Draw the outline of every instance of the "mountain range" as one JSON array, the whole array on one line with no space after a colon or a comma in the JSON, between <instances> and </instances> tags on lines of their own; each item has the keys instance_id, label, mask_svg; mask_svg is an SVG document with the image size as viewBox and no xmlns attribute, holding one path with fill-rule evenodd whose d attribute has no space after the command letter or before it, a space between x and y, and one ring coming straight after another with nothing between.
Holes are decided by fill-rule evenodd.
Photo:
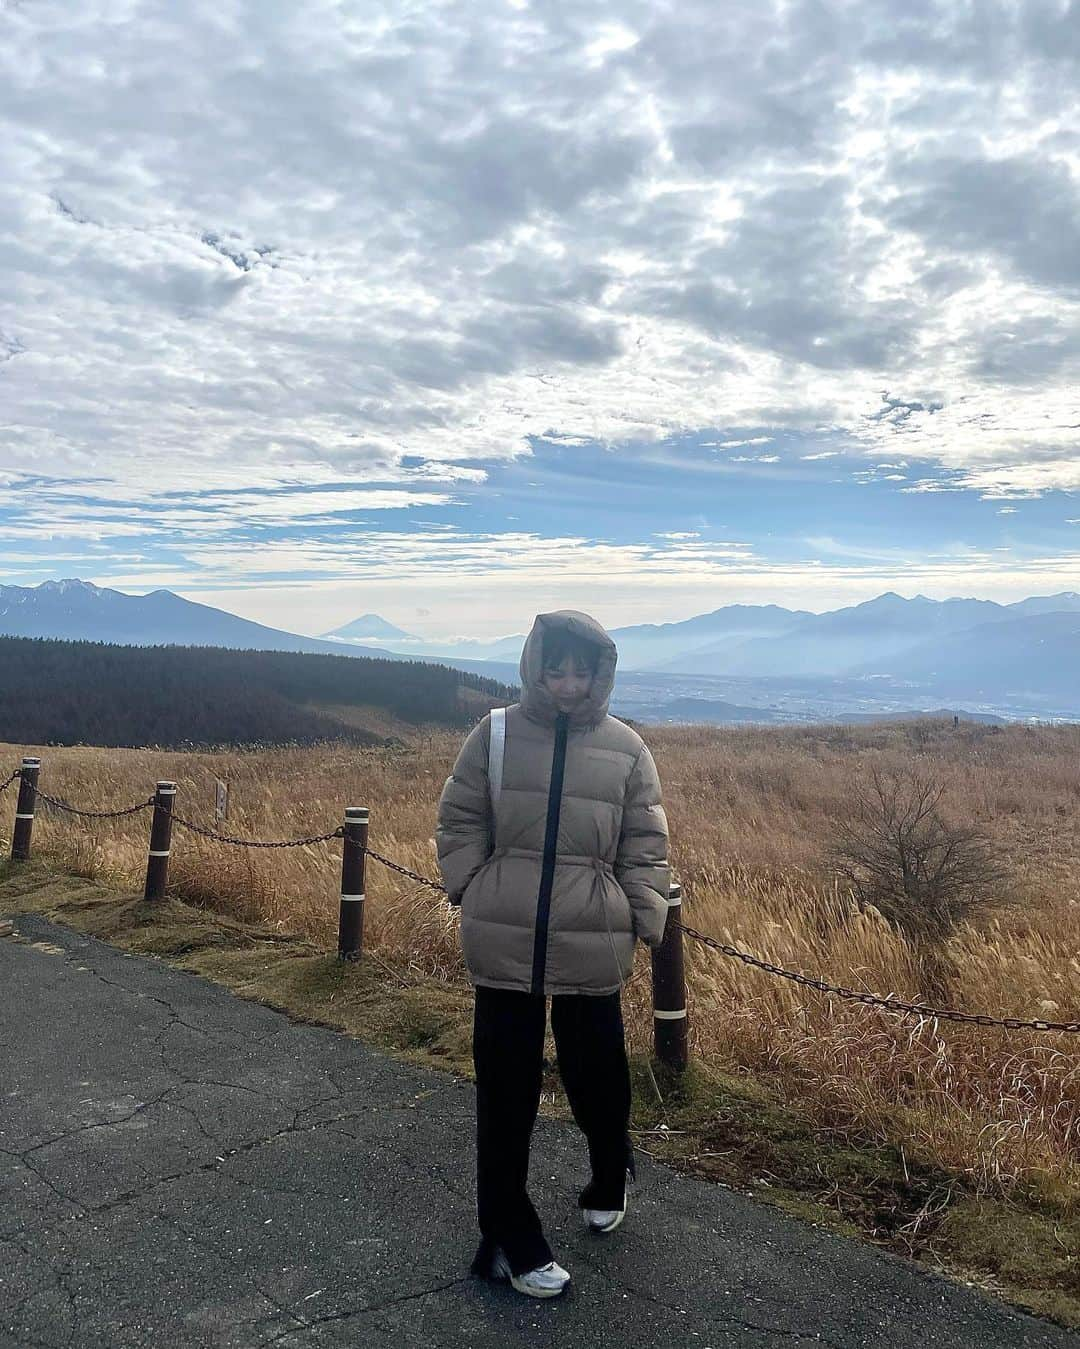
<instances>
[{"instance_id":1,"label":"mountain range","mask_svg":"<svg viewBox=\"0 0 1080 1349\"><path fill-rule=\"evenodd\" d=\"M777 677L891 674L904 679L939 668L966 670L979 663L973 655L984 641L989 649L1023 651L1029 641L1062 640L1067 648L1080 626L1080 592L1028 598L1009 604L966 597L936 601L920 594L909 599L888 591L867 602L821 613L770 606L730 605L676 623L632 625L610 629L619 650L619 670L708 676ZM354 642L363 636L390 654L505 662L518 659L526 635L522 632L490 642L468 641L432 642L402 634L396 638L377 629L386 622L374 614L323 635Z\"/></svg>"},{"instance_id":2,"label":"mountain range","mask_svg":"<svg viewBox=\"0 0 1080 1349\"><path fill-rule=\"evenodd\" d=\"M951 696L999 698L1013 692L1066 701L1070 708L1080 709L1080 593L1071 591L1004 604L972 598L931 599L920 594L908 599L889 591L867 602L821 613L767 606L730 605L677 623L631 625L610 630L619 650L619 671L713 678L767 679L873 677L923 684ZM393 642L393 651L452 661L463 656L500 664L518 660L524 633L490 642L447 643Z\"/></svg>"},{"instance_id":3,"label":"mountain range","mask_svg":"<svg viewBox=\"0 0 1080 1349\"><path fill-rule=\"evenodd\" d=\"M991 710L1007 705L1080 717L1080 593L1071 591L1004 604L972 598L931 599L888 592L866 602L821 613L769 605L730 605L674 623L630 625L609 630L619 649L620 682L625 691L635 675L651 701L665 687L671 698L722 696L707 681L727 681L730 690L762 690L779 697L781 685L843 682L849 694L841 706L866 708L868 695L854 699L849 690L911 689L930 699L946 695ZM267 627L162 590L135 597L79 580L62 580L31 587L0 586L0 634L104 641L134 645L177 644L341 654L440 663L514 683L525 633L494 640L423 641L377 614L368 613L316 638Z\"/></svg>"},{"instance_id":4,"label":"mountain range","mask_svg":"<svg viewBox=\"0 0 1080 1349\"><path fill-rule=\"evenodd\" d=\"M132 595L77 579L49 580L35 587L0 585L0 635L84 640L143 646L167 644L301 652L342 655L342 645L273 629L197 602L189 601L163 588L144 595ZM385 650L353 647L350 654L386 657Z\"/></svg>"},{"instance_id":5,"label":"mountain range","mask_svg":"<svg viewBox=\"0 0 1080 1349\"><path fill-rule=\"evenodd\" d=\"M400 652L355 640L330 641L273 628L185 598L163 588L141 595L132 595L76 578L46 581L34 587L0 584L0 636L35 637L140 646L166 645L223 647L229 649L296 652L325 655L352 656L446 664L472 673L489 674L506 682L506 666L490 667L488 660L441 660L437 654ZM382 631L401 631L372 614L358 621ZM514 659L511 678L516 677L518 660Z\"/></svg>"}]
</instances>

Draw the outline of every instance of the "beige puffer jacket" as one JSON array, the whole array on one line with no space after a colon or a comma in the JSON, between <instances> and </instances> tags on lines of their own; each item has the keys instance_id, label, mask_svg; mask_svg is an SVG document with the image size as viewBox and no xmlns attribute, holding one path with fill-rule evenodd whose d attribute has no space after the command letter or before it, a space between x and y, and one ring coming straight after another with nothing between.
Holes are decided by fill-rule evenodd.
<instances>
[{"instance_id":1,"label":"beige puffer jacket","mask_svg":"<svg viewBox=\"0 0 1080 1349\"><path fill-rule=\"evenodd\" d=\"M522 700L507 709L502 785L497 820L493 820L488 778L489 714L467 736L440 796L436 837L439 865L451 903L460 903L462 951L474 985L555 994L605 994L617 990L631 973L635 935L654 947L662 940L668 906L668 831L656 766L647 746L633 729L607 713L617 658L615 644L602 627L587 614L568 610L538 615L520 657ZM543 633L549 627L565 627L600 646L598 667L589 696L570 713L562 713L541 681Z\"/></svg>"}]
</instances>

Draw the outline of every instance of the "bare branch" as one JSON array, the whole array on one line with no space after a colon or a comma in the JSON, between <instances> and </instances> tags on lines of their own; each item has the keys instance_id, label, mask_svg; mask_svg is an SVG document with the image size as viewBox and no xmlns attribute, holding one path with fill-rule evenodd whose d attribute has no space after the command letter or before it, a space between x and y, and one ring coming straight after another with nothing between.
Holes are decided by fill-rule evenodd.
<instances>
[{"instance_id":1,"label":"bare branch","mask_svg":"<svg viewBox=\"0 0 1080 1349\"><path fill-rule=\"evenodd\" d=\"M874 906L895 928L919 946L943 943L958 924L1001 904L1007 874L989 839L980 829L948 824L940 813L944 785L915 771L885 773L875 764L867 781L860 783L850 819L839 823L829 852L836 874L849 884L860 907Z\"/></svg>"}]
</instances>

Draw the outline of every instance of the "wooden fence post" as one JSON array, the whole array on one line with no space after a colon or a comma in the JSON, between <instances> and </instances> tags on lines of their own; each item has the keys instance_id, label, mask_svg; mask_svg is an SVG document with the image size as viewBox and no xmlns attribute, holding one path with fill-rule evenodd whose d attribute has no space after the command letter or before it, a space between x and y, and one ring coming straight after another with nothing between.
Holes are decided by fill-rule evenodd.
<instances>
[{"instance_id":1,"label":"wooden fence post","mask_svg":"<svg viewBox=\"0 0 1080 1349\"><path fill-rule=\"evenodd\" d=\"M668 911L663 941L651 954L654 1010L654 1047L657 1058L676 1072L685 1071L688 1059L688 1027L683 938L680 923L682 897L679 883L672 881L669 888Z\"/></svg>"},{"instance_id":2,"label":"wooden fence post","mask_svg":"<svg viewBox=\"0 0 1080 1349\"><path fill-rule=\"evenodd\" d=\"M167 884L169 855L171 850L172 811L177 788L174 781L158 781L155 790L144 894L144 900L160 900L164 898Z\"/></svg>"},{"instance_id":3,"label":"wooden fence post","mask_svg":"<svg viewBox=\"0 0 1080 1349\"><path fill-rule=\"evenodd\" d=\"M351 806L346 808L344 822L339 920L338 959L357 962L362 956L365 888L366 853L369 825L369 808Z\"/></svg>"},{"instance_id":4,"label":"wooden fence post","mask_svg":"<svg viewBox=\"0 0 1080 1349\"><path fill-rule=\"evenodd\" d=\"M11 861L16 862L26 861L30 857L32 833L35 813L36 791L40 767L40 759L36 757L23 757L21 764L20 784L19 788L11 847Z\"/></svg>"}]
</instances>

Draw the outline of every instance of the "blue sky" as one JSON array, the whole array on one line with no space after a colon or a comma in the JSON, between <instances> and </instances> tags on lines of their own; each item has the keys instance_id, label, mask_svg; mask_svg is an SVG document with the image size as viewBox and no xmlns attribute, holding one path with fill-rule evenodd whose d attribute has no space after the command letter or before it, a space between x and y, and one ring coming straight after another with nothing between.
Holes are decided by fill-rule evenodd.
<instances>
[{"instance_id":1,"label":"blue sky","mask_svg":"<svg viewBox=\"0 0 1080 1349\"><path fill-rule=\"evenodd\" d=\"M281 627L317 633L371 610L424 637L521 632L540 609L582 607L612 625L679 618L738 601L820 610L894 591L1008 599L1080 586L1080 20L1067 0L973 6L932 0L696 3L482 0L472 4L249 0L35 0L0 12L0 264L0 578L21 585L70 574L136 592L163 586Z\"/></svg>"}]
</instances>

